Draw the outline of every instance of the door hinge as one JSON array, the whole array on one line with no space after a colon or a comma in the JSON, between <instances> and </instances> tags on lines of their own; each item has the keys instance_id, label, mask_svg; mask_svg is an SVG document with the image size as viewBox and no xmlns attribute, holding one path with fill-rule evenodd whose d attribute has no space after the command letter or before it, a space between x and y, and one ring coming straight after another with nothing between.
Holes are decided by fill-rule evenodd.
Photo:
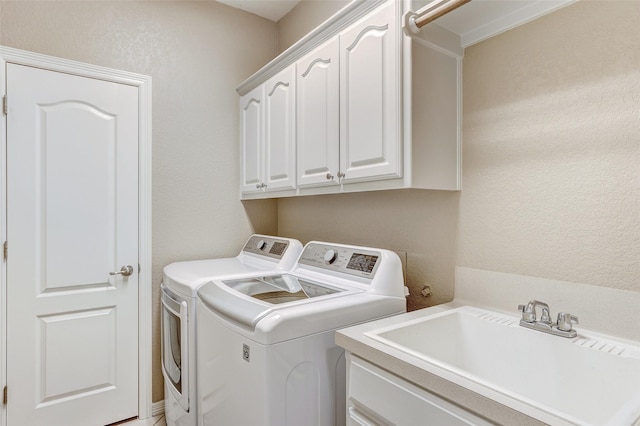
<instances>
[{"instance_id":1,"label":"door hinge","mask_svg":"<svg viewBox=\"0 0 640 426\"><path fill-rule=\"evenodd\" d=\"M3 259L6 261L8 258L8 243L6 240L3 244Z\"/></svg>"},{"instance_id":2,"label":"door hinge","mask_svg":"<svg viewBox=\"0 0 640 426\"><path fill-rule=\"evenodd\" d=\"M3 390L3 404L6 405L8 400L8 389L6 385Z\"/></svg>"},{"instance_id":3,"label":"door hinge","mask_svg":"<svg viewBox=\"0 0 640 426\"><path fill-rule=\"evenodd\" d=\"M7 115L8 111L8 104L7 97L5 94L3 97L2 104L3 114L6 115Z\"/></svg>"}]
</instances>

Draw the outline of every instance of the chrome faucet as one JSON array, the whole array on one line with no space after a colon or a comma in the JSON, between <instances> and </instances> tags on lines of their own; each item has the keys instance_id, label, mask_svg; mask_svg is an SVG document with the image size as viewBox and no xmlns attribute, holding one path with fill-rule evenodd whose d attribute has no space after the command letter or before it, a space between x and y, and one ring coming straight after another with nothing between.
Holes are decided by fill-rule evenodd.
<instances>
[{"instance_id":1,"label":"chrome faucet","mask_svg":"<svg viewBox=\"0 0 640 426\"><path fill-rule=\"evenodd\" d=\"M526 305L519 305L518 308L522 313L522 318L519 324L524 327L564 337L572 338L577 336L577 332L572 329L572 325L578 323L578 317L564 312L559 313L556 323L552 323L548 304L536 300L532 300ZM537 306L541 308L541 315L540 320L537 320L536 310Z\"/></svg>"},{"instance_id":2,"label":"chrome faucet","mask_svg":"<svg viewBox=\"0 0 640 426\"><path fill-rule=\"evenodd\" d=\"M541 317L540 322L547 324L551 324L550 314L550 310L548 304L535 300L531 300L526 306L523 305L519 305L518 308L522 313L522 320L528 323L535 323L537 318L536 313L536 307L541 307L542 313Z\"/></svg>"}]
</instances>

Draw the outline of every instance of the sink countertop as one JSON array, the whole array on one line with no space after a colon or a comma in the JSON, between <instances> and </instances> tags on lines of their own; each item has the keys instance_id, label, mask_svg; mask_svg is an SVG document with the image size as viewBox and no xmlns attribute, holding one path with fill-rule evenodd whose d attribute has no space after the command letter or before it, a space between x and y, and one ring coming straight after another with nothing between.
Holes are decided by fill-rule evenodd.
<instances>
[{"instance_id":1,"label":"sink countertop","mask_svg":"<svg viewBox=\"0 0 640 426\"><path fill-rule=\"evenodd\" d=\"M532 299L542 300L549 303L554 313L561 310L580 316L580 324L577 328L604 334L628 343L640 344L640 328L636 327L640 320L640 292L629 291L533 277L456 266L456 284L455 298L452 302L346 328L336 332L336 343L347 351L431 392L495 423L509 425L515 424L520 425L569 424L563 420L530 406L524 410L546 421L538 420L518 410L519 403L508 400L509 406L499 402L506 400L498 394L495 400L456 383L446 370L369 337L364 334L463 306L470 306L518 317L516 306Z\"/></svg>"},{"instance_id":2,"label":"sink countertop","mask_svg":"<svg viewBox=\"0 0 640 426\"><path fill-rule=\"evenodd\" d=\"M336 332L336 343L352 354L375 364L406 380L411 382L491 421L500 424L516 424L524 426L547 424L448 380L433 372L433 366L426 362L368 337L365 333L441 312L468 304L452 301L452 302L346 328Z\"/></svg>"}]
</instances>

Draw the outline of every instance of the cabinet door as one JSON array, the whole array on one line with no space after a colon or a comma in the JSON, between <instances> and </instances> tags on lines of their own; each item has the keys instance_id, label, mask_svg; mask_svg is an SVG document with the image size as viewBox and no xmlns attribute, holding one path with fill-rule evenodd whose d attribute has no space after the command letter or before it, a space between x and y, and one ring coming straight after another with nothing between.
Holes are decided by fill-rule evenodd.
<instances>
[{"instance_id":1,"label":"cabinet door","mask_svg":"<svg viewBox=\"0 0 640 426\"><path fill-rule=\"evenodd\" d=\"M423 424L434 425L461 426L489 426L493 424L462 407L442 398L428 390L416 385L358 357L347 353L347 387L348 391L347 400L349 419L347 424L355 426L374 426L378 424L391 425L419 425Z\"/></svg>"},{"instance_id":2,"label":"cabinet door","mask_svg":"<svg viewBox=\"0 0 640 426\"><path fill-rule=\"evenodd\" d=\"M295 97L296 93L295 86L295 65L292 65L265 82L265 120L264 161L265 168L264 180L266 191L291 189L295 189L296 151L296 122Z\"/></svg>"},{"instance_id":3,"label":"cabinet door","mask_svg":"<svg viewBox=\"0 0 640 426\"><path fill-rule=\"evenodd\" d=\"M298 125L297 136L297 160L298 170L297 181L299 187L334 185L338 183L337 175L339 164L339 52L338 39L334 38L308 54L298 62L297 71L297 121Z\"/></svg>"},{"instance_id":4,"label":"cabinet door","mask_svg":"<svg viewBox=\"0 0 640 426\"><path fill-rule=\"evenodd\" d=\"M264 106L263 101L263 86L261 85L240 98L240 128L241 150L240 156L241 160L241 193L253 193L262 191L261 187L262 181L262 159L263 123L263 110Z\"/></svg>"},{"instance_id":5,"label":"cabinet door","mask_svg":"<svg viewBox=\"0 0 640 426\"><path fill-rule=\"evenodd\" d=\"M400 43L397 25L396 10L399 2L391 1L384 6L340 34L340 137L341 141L340 154L341 172L345 174L343 182L399 177L402 173L401 160L402 141L401 136Z\"/></svg>"}]
</instances>

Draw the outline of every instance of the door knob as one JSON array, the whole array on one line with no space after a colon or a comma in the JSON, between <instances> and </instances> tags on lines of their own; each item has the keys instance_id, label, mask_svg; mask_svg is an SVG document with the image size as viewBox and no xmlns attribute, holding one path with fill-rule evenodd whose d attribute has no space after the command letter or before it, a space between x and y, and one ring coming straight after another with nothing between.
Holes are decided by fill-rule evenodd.
<instances>
[{"instance_id":1,"label":"door knob","mask_svg":"<svg viewBox=\"0 0 640 426\"><path fill-rule=\"evenodd\" d=\"M113 275L112 276L116 275L129 276L133 274L133 267L130 265L126 265L122 267L120 271L116 272L109 272L109 275Z\"/></svg>"}]
</instances>

